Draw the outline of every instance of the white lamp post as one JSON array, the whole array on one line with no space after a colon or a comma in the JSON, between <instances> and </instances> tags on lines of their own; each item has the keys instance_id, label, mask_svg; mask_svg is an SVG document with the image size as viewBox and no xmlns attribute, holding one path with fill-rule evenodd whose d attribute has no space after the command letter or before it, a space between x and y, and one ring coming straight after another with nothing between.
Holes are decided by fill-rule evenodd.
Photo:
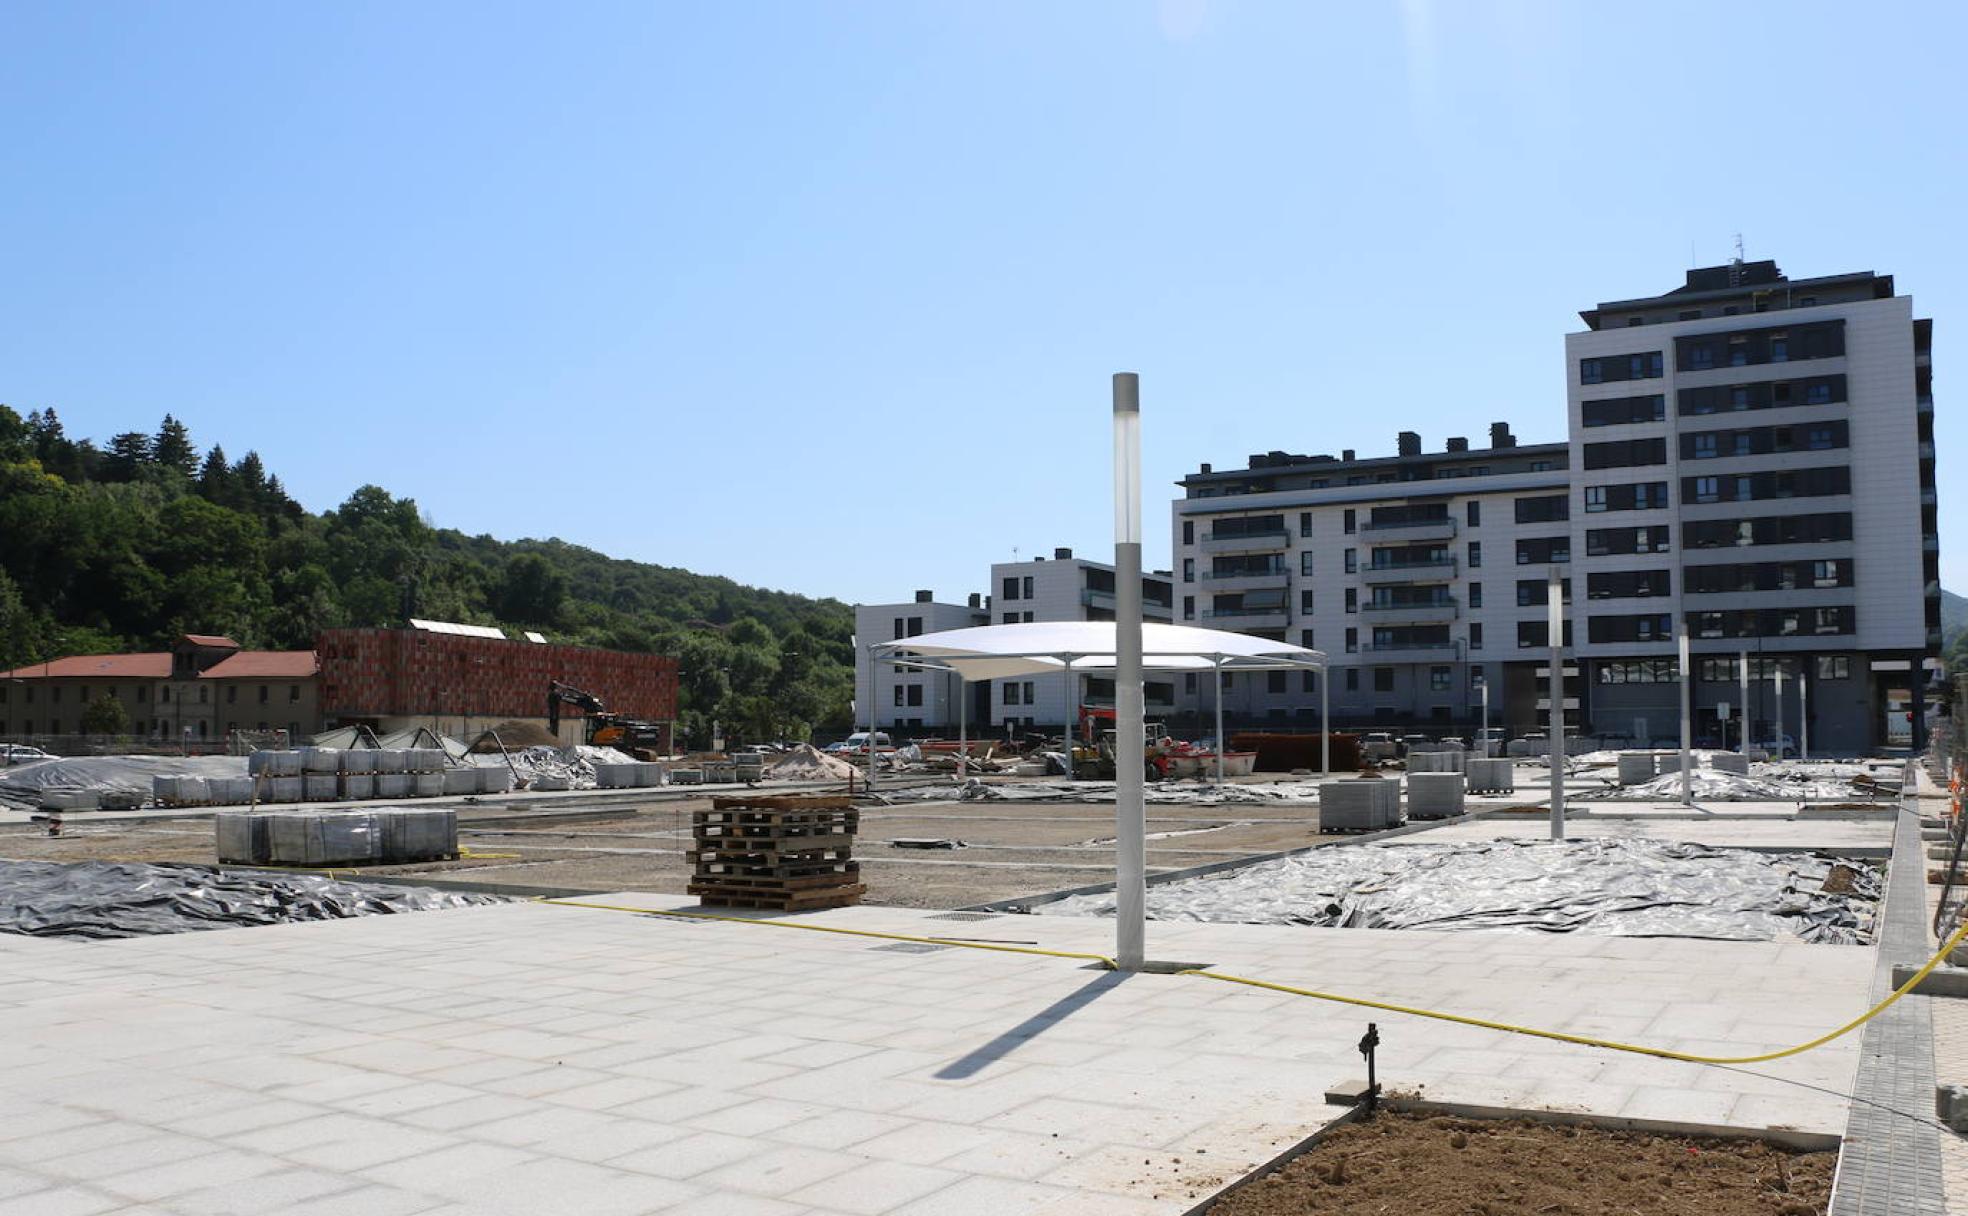
<instances>
[{"instance_id":1,"label":"white lamp post","mask_svg":"<svg viewBox=\"0 0 1968 1216\"><path fill-rule=\"evenodd\" d=\"M1680 760L1682 799L1683 806L1692 806L1692 699L1691 695L1692 679L1690 656L1690 638L1684 621L1678 629L1678 648L1680 683Z\"/></svg>"},{"instance_id":2,"label":"white lamp post","mask_svg":"<svg viewBox=\"0 0 1968 1216\"><path fill-rule=\"evenodd\" d=\"M1554 565L1548 570L1548 625L1550 652L1550 726L1548 738L1550 749L1550 834L1553 841L1564 841L1564 779L1565 765L1563 705L1564 684L1562 656L1564 613L1559 568Z\"/></svg>"},{"instance_id":3,"label":"white lamp post","mask_svg":"<svg viewBox=\"0 0 1968 1216\"><path fill-rule=\"evenodd\" d=\"M1116 594L1116 888L1117 922L1116 963L1124 971L1139 971L1145 962L1145 883L1144 738L1141 559L1139 378L1135 372L1115 373L1112 385Z\"/></svg>"}]
</instances>

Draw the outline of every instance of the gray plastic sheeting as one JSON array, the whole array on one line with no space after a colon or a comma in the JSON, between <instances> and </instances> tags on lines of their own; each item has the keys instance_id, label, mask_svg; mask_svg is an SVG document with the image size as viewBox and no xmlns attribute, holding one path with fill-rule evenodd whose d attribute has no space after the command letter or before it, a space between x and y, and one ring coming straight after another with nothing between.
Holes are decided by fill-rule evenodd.
<instances>
[{"instance_id":1,"label":"gray plastic sheeting","mask_svg":"<svg viewBox=\"0 0 1968 1216\"><path fill-rule=\"evenodd\" d=\"M38 808L43 789L77 789L104 792L117 791L137 795L143 802L151 798L155 776L245 777L248 765L244 757L103 756L60 759L0 769L0 805L32 810Z\"/></svg>"},{"instance_id":2,"label":"gray plastic sheeting","mask_svg":"<svg viewBox=\"0 0 1968 1216\"><path fill-rule=\"evenodd\" d=\"M509 902L502 897L409 887L348 884L313 875L275 875L220 872L196 866L90 862L72 863L0 861L0 932L36 936L108 939L224 928L352 918L360 916L429 911Z\"/></svg>"},{"instance_id":3,"label":"gray plastic sheeting","mask_svg":"<svg viewBox=\"0 0 1968 1216\"><path fill-rule=\"evenodd\" d=\"M1479 929L1842 944L1867 943L1882 890L1880 873L1868 865L1803 854L1766 854L1663 841L1595 841L1331 847L1192 879L1150 886L1146 903L1150 919L1388 929L1459 930ZM1045 915L1112 916L1113 896L1074 896L1031 909ZM1850 871L1851 889L1842 895L1822 890L1835 865Z\"/></svg>"},{"instance_id":4,"label":"gray plastic sheeting","mask_svg":"<svg viewBox=\"0 0 1968 1216\"><path fill-rule=\"evenodd\" d=\"M1116 785L1109 781L989 783L973 778L956 787L942 784L877 790L890 803L942 801L999 801L1025 803L1059 802L1110 803L1116 799ZM1244 785L1178 782L1154 782L1144 784L1144 801L1149 804L1194 805L1317 803L1318 784L1317 780Z\"/></svg>"}]
</instances>

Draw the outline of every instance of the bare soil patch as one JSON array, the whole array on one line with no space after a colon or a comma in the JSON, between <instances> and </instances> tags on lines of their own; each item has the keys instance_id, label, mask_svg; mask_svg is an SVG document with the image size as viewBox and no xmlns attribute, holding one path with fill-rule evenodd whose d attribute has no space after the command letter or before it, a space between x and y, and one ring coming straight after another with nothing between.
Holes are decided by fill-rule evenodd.
<instances>
[{"instance_id":1,"label":"bare soil patch","mask_svg":"<svg viewBox=\"0 0 1968 1216\"><path fill-rule=\"evenodd\" d=\"M1370 1120L1339 1128L1310 1152L1210 1207L1211 1216L1381 1216L1686 1216L1815 1216L1826 1211L1837 1153L1802 1153L1760 1141L1676 1137L1545 1124L1524 1120L1497 1121L1383 1113Z\"/></svg>"}]
</instances>

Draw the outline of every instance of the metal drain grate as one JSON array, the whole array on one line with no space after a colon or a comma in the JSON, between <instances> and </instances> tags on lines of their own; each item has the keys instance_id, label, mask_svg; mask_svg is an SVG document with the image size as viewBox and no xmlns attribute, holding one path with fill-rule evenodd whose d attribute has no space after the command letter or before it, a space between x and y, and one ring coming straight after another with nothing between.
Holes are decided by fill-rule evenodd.
<instances>
[{"instance_id":1,"label":"metal drain grate","mask_svg":"<svg viewBox=\"0 0 1968 1216\"><path fill-rule=\"evenodd\" d=\"M942 951L953 947L931 943L903 942L895 942L872 947L876 951L919 954Z\"/></svg>"},{"instance_id":2,"label":"metal drain grate","mask_svg":"<svg viewBox=\"0 0 1968 1216\"><path fill-rule=\"evenodd\" d=\"M938 920L972 922L993 920L997 918L997 914L991 913L955 911L936 914L930 916L925 919Z\"/></svg>"}]
</instances>

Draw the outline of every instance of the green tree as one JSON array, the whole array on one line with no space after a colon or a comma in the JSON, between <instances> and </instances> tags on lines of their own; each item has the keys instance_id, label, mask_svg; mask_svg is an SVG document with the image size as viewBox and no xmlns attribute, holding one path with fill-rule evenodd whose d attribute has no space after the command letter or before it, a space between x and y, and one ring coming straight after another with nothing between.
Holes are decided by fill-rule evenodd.
<instances>
[{"instance_id":1,"label":"green tree","mask_svg":"<svg viewBox=\"0 0 1968 1216\"><path fill-rule=\"evenodd\" d=\"M135 432L126 432L112 437L101 470L102 479L113 482L129 482L137 480L153 462L152 440L149 436Z\"/></svg>"},{"instance_id":2,"label":"green tree","mask_svg":"<svg viewBox=\"0 0 1968 1216\"><path fill-rule=\"evenodd\" d=\"M120 701L107 692L93 699L84 709L79 720L81 730L84 734L97 735L120 735L128 733L130 726L129 716Z\"/></svg>"},{"instance_id":3,"label":"green tree","mask_svg":"<svg viewBox=\"0 0 1968 1216\"><path fill-rule=\"evenodd\" d=\"M540 555L527 553L513 558L506 566L496 592L496 610L501 620L552 627L558 623L567 590L567 580Z\"/></svg>"},{"instance_id":4,"label":"green tree","mask_svg":"<svg viewBox=\"0 0 1968 1216\"><path fill-rule=\"evenodd\" d=\"M191 442L188 428L167 412L151 445L153 461L164 468L178 472L187 478L195 477L199 471L197 454Z\"/></svg>"},{"instance_id":5,"label":"green tree","mask_svg":"<svg viewBox=\"0 0 1968 1216\"><path fill-rule=\"evenodd\" d=\"M233 475L221 446L215 444L206 457L198 473L196 484L199 495L212 503L233 508L238 505L234 489Z\"/></svg>"}]
</instances>

